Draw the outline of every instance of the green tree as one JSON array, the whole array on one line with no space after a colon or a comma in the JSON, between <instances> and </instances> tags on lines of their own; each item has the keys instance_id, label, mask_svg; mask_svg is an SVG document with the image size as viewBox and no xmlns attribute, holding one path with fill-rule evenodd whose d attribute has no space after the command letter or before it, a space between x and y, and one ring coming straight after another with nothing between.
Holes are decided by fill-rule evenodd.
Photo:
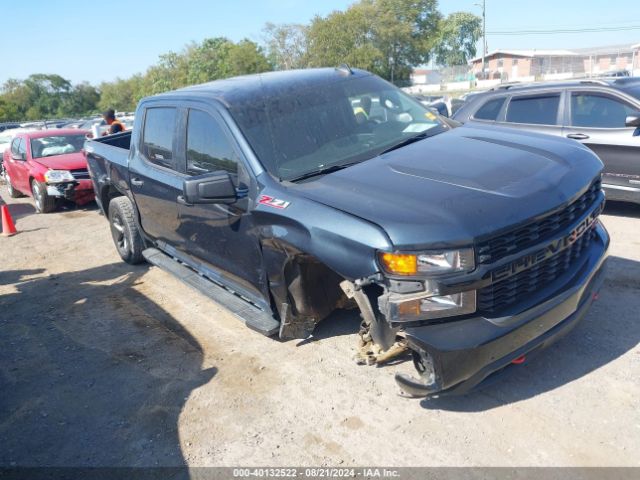
<instances>
[{"instance_id":1,"label":"green tree","mask_svg":"<svg viewBox=\"0 0 640 480\"><path fill-rule=\"evenodd\" d=\"M13 121L22 119L19 112L16 104L10 101L8 101L0 95L0 122Z\"/></svg>"},{"instance_id":2,"label":"green tree","mask_svg":"<svg viewBox=\"0 0 640 480\"><path fill-rule=\"evenodd\" d=\"M308 65L307 44L307 27L299 24L282 24L278 25L269 22L265 26L263 30L267 53L267 57L272 65L279 70L284 70L304 68Z\"/></svg>"},{"instance_id":3,"label":"green tree","mask_svg":"<svg viewBox=\"0 0 640 480\"><path fill-rule=\"evenodd\" d=\"M255 42L245 39L232 45L228 51L228 57L226 60L229 66L229 71L232 76L260 73L273 70L272 66L266 57L262 48Z\"/></svg>"},{"instance_id":4,"label":"green tree","mask_svg":"<svg viewBox=\"0 0 640 480\"><path fill-rule=\"evenodd\" d=\"M314 66L335 66L345 62L353 66L369 70L387 79L402 82L408 81L413 66L427 62L439 38L438 29L442 17L437 8L437 0L361 0L343 12L337 11L325 17L316 16L312 21L307 34L310 64Z\"/></svg>"},{"instance_id":5,"label":"green tree","mask_svg":"<svg viewBox=\"0 0 640 480\"><path fill-rule=\"evenodd\" d=\"M262 50L256 43L246 39L235 43L223 37L205 39L200 45L195 46L186 54L188 61L188 73L184 84L196 84L234 76L268 71L272 68Z\"/></svg>"},{"instance_id":6,"label":"green tree","mask_svg":"<svg viewBox=\"0 0 640 480\"><path fill-rule=\"evenodd\" d=\"M373 33L372 22L360 6L351 6L346 12L335 11L326 17L314 16L309 28L307 37L308 45L309 65L315 67L334 67L344 63L378 73L378 67L382 62L382 53L377 49L373 40Z\"/></svg>"},{"instance_id":7,"label":"green tree","mask_svg":"<svg viewBox=\"0 0 640 480\"><path fill-rule=\"evenodd\" d=\"M444 66L465 65L476 53L476 44L481 34L481 18L469 12L456 12L451 14L441 23L440 34L440 38L435 49L436 61L439 64Z\"/></svg>"},{"instance_id":8,"label":"green tree","mask_svg":"<svg viewBox=\"0 0 640 480\"><path fill-rule=\"evenodd\" d=\"M199 45L197 45L189 55L188 83L195 84L207 82L226 77L232 76L230 65L228 63L229 52L232 47L232 42L223 37L207 38Z\"/></svg>"},{"instance_id":9,"label":"green tree","mask_svg":"<svg viewBox=\"0 0 640 480\"><path fill-rule=\"evenodd\" d=\"M73 86L70 81L58 75L48 74L33 74L24 80L10 79L2 87L2 95L0 95L0 120L35 120L59 117L81 115L95 110L100 96L95 88L87 83L83 83Z\"/></svg>"},{"instance_id":10,"label":"green tree","mask_svg":"<svg viewBox=\"0 0 640 480\"><path fill-rule=\"evenodd\" d=\"M112 82L103 82L100 86L100 98L98 106L101 111L111 108L120 111L134 111L139 100L145 94L142 91L142 85L143 79L142 75L138 74L133 76L128 79L122 79L118 78Z\"/></svg>"},{"instance_id":11,"label":"green tree","mask_svg":"<svg viewBox=\"0 0 640 480\"><path fill-rule=\"evenodd\" d=\"M73 86L69 94L65 96L58 112L60 116L67 116L82 115L90 113L96 110L100 97L98 90L93 86L85 82Z\"/></svg>"}]
</instances>

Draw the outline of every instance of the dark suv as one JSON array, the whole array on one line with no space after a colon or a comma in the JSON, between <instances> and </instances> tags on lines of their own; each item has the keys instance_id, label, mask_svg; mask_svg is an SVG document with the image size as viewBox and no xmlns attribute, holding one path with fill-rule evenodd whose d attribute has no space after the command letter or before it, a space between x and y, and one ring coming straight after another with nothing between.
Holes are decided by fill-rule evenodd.
<instances>
[{"instance_id":1,"label":"dark suv","mask_svg":"<svg viewBox=\"0 0 640 480\"><path fill-rule=\"evenodd\" d=\"M503 85L483 94L475 95L470 101L457 111L453 118L462 123L493 124L571 138L579 141L593 150L604 162L603 185L609 199L640 203L640 77L574 80L560 83Z\"/></svg>"}]
</instances>

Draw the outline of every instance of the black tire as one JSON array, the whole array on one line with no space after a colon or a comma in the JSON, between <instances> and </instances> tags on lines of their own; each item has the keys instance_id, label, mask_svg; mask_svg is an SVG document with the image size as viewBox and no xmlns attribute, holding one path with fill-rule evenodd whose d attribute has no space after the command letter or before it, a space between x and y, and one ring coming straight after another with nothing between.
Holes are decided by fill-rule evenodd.
<instances>
[{"instance_id":1,"label":"black tire","mask_svg":"<svg viewBox=\"0 0 640 480\"><path fill-rule=\"evenodd\" d=\"M4 175L4 177L9 195L12 198L18 198L23 196L23 194L14 188L11 182L11 180L7 172L5 170Z\"/></svg>"},{"instance_id":2,"label":"black tire","mask_svg":"<svg viewBox=\"0 0 640 480\"><path fill-rule=\"evenodd\" d=\"M126 197L117 197L112 199L109 205L109 219L112 237L117 250L122 259L127 263L132 264L138 264L144 261L142 254L144 247L144 243L135 219L135 210L130 200Z\"/></svg>"},{"instance_id":3,"label":"black tire","mask_svg":"<svg viewBox=\"0 0 640 480\"><path fill-rule=\"evenodd\" d=\"M35 207L37 213L49 213L53 211L57 207L57 202L56 198L48 195L46 185L35 180L32 180L31 185L32 194L34 199Z\"/></svg>"}]
</instances>

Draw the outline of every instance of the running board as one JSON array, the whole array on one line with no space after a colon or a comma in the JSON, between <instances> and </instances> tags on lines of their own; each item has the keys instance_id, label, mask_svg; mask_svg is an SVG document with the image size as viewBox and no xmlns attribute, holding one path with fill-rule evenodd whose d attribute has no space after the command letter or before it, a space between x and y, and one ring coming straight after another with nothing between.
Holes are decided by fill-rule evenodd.
<instances>
[{"instance_id":1,"label":"running board","mask_svg":"<svg viewBox=\"0 0 640 480\"><path fill-rule=\"evenodd\" d=\"M194 270L167 255L157 248L147 248L142 253L145 259L150 263L170 273L224 307L245 323L248 327L266 336L271 336L279 332L280 323L267 313L254 306L245 300L199 274Z\"/></svg>"}]
</instances>

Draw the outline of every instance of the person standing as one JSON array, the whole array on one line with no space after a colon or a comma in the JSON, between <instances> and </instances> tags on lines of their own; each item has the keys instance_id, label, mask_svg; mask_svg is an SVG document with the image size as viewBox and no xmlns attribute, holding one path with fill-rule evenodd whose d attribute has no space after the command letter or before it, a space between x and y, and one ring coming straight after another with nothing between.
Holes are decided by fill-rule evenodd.
<instances>
[{"instance_id":1,"label":"person standing","mask_svg":"<svg viewBox=\"0 0 640 480\"><path fill-rule=\"evenodd\" d=\"M117 133L124 132L126 129L123 123L116 119L115 112L113 109L108 109L103 113L103 117L105 121L109 127L107 131L102 135L109 135Z\"/></svg>"}]
</instances>

